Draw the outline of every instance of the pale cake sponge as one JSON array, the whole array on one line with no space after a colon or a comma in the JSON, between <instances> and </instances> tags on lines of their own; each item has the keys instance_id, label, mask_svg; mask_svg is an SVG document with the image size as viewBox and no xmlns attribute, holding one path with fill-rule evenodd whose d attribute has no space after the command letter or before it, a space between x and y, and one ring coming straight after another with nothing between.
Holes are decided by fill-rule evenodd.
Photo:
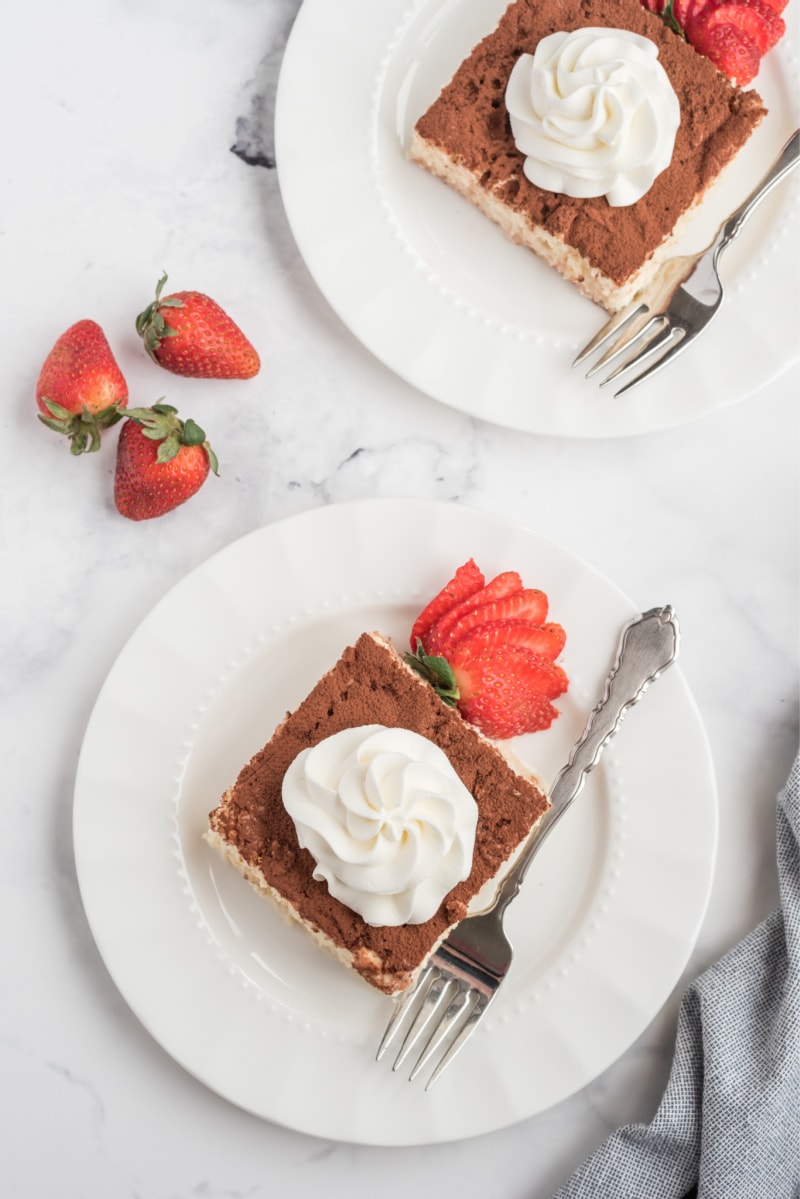
<instances>
[{"instance_id":1,"label":"pale cake sponge","mask_svg":"<svg viewBox=\"0 0 800 1199\"><path fill-rule=\"evenodd\" d=\"M517 0L508 7L494 31L478 44L416 125L408 152L411 158L444 181L503 229L511 239L529 248L610 313L619 310L642 288L669 254L697 205L749 138L766 113L759 95L733 86L715 67L635 0ZM536 187L523 173L524 158L515 145L504 100L507 81L520 54L532 54L543 36L593 26L622 29L651 39L679 101L681 119L670 164L641 199L628 206L611 207L604 196L577 199Z\"/></svg>"},{"instance_id":2,"label":"pale cake sponge","mask_svg":"<svg viewBox=\"0 0 800 1199\"><path fill-rule=\"evenodd\" d=\"M205 838L260 892L375 988L392 995L409 987L426 959L454 924L465 916L470 902L513 856L550 804L542 788L519 763L516 769L498 748L441 701L432 688L402 661L390 644L376 634L363 634L322 678L242 771L210 816ZM295 826L282 801L282 782L287 769L301 751L346 728L371 724L410 729L429 739L442 750L477 804L478 818L472 864L467 878L451 889L432 918L422 923L390 926L371 925L330 894L325 883L314 879L314 859L298 842Z\"/></svg>"}]
</instances>

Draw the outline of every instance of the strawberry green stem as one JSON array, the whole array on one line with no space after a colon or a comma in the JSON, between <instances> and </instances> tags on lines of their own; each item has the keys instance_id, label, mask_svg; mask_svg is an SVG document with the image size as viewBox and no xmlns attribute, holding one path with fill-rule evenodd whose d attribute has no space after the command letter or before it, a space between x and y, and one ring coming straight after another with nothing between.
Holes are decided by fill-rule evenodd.
<instances>
[{"instance_id":1,"label":"strawberry green stem","mask_svg":"<svg viewBox=\"0 0 800 1199\"><path fill-rule=\"evenodd\" d=\"M47 427L54 431L67 436L70 442L70 451L75 457L85 452L95 452L100 449L102 431L116 424L122 417L123 413L119 404L114 404L98 412L91 412L84 405L79 413L72 412L56 402L43 397L42 400L51 416L39 415L39 420Z\"/></svg>"},{"instance_id":2,"label":"strawberry green stem","mask_svg":"<svg viewBox=\"0 0 800 1199\"><path fill-rule=\"evenodd\" d=\"M447 706L456 707L460 697L459 689L450 663L443 656L429 655L425 652L422 642L418 637L415 653L404 653L404 661L433 687L437 694Z\"/></svg>"},{"instance_id":3,"label":"strawberry green stem","mask_svg":"<svg viewBox=\"0 0 800 1199\"><path fill-rule=\"evenodd\" d=\"M157 353L162 341L166 338L177 336L179 332L168 324L161 310L163 308L179 308L184 306L182 301L172 296L161 300L161 294L168 277L165 271L156 285L155 298L136 318L136 331L142 338L147 354L157 362Z\"/></svg>"},{"instance_id":4,"label":"strawberry green stem","mask_svg":"<svg viewBox=\"0 0 800 1199\"><path fill-rule=\"evenodd\" d=\"M219 466L217 456L207 440L204 430L191 418L184 421L177 416L177 408L160 401L148 408L144 407L128 409L125 415L140 426L145 437L152 441L160 443L157 455L157 462L163 464L175 458L182 446L202 446L207 454L210 467L214 474L219 475Z\"/></svg>"}]
</instances>

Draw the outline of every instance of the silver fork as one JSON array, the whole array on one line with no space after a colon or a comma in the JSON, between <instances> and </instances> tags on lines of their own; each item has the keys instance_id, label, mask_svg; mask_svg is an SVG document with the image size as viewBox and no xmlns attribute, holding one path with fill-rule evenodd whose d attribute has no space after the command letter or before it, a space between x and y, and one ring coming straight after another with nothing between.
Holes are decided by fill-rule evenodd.
<instances>
[{"instance_id":1,"label":"silver fork","mask_svg":"<svg viewBox=\"0 0 800 1199\"><path fill-rule=\"evenodd\" d=\"M402 1036L393 1066L395 1072L416 1051L418 1055L409 1075L409 1081L437 1059L424 1089L429 1089L458 1053L486 1011L506 975L512 961L512 946L503 928L504 911L517 894L528 868L548 833L578 795L586 776L599 761L603 747L617 730L625 712L638 701L647 686L677 658L679 640L678 622L670 606L648 610L628 623L622 631L616 659L606 681L604 695L591 714L584 731L551 789L551 806L534 831L518 859L501 882L490 908L462 920L436 949L411 992L398 1001L378 1049L377 1060L381 1059L398 1036Z\"/></svg>"},{"instance_id":2,"label":"silver fork","mask_svg":"<svg viewBox=\"0 0 800 1199\"><path fill-rule=\"evenodd\" d=\"M793 133L773 165L753 192L721 225L710 245L698 254L673 258L664 263L652 280L620 313L614 315L579 353L571 365L576 366L607 344L612 343L585 376L590 378L617 360L629 349L633 351L601 381L603 388L625 372L644 364L643 369L614 393L616 397L630 390L661 369L686 349L707 326L720 309L724 293L718 270L718 262L722 253L738 234L756 207L784 176L797 165L800 152L800 133L800 129Z\"/></svg>"}]
</instances>

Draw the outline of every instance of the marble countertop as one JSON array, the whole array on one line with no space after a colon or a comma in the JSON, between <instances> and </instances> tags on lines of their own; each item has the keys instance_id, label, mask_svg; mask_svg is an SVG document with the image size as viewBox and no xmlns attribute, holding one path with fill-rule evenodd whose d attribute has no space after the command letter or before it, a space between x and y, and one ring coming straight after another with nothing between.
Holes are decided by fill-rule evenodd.
<instances>
[{"instance_id":1,"label":"marble countertop","mask_svg":"<svg viewBox=\"0 0 800 1199\"><path fill-rule=\"evenodd\" d=\"M633 438L558 440L499 428L440 405L395 376L361 346L323 299L294 244L281 201L271 136L275 85L298 0L220 0L214 5L47 0L6 14L0 89L6 160L0 249L5 297L2 507L3 754L7 773L0 890L4 968L0 1002L3 1147L0 1175L7 1199L178 1199L378 1191L387 1199L457 1190L462 1198L544 1199L620 1123L650 1118L666 1081L681 989L777 905L773 809L798 746L798 365L747 399L678 428ZM685 974L648 1029L620 1060L584 1090L538 1117L461 1143L393 1149L331 1143L252 1117L208 1090L176 1064L138 1022L110 978L94 943L81 903L72 846L72 796L83 733L103 680L125 642L162 594L210 555L251 530L323 505L380 496L451 500L512 518L570 549L644 607L668 599L682 616L682 667L705 724L720 791L718 862L706 918ZM99 320L114 346L137 404L165 397L212 428L226 469L189 504L159 522L127 523L111 504L113 453L74 459L35 419L33 394L41 361L61 331L83 316ZM225 301L262 352L262 373L248 385L187 381L154 370L132 327L163 268L175 287L195 287Z\"/></svg>"}]
</instances>

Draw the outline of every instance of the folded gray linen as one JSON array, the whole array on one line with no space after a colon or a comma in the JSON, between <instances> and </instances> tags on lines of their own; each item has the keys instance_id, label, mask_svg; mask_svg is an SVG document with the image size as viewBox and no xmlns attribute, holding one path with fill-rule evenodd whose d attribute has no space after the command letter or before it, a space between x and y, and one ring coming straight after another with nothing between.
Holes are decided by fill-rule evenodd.
<instances>
[{"instance_id":1,"label":"folded gray linen","mask_svg":"<svg viewBox=\"0 0 800 1199\"><path fill-rule=\"evenodd\" d=\"M553 1199L682 1199L689 1194L700 1199L800 1199L800 755L777 802L777 854L781 907L688 987L680 1008L673 1064L664 1095L652 1123L626 1126L616 1131L557 1192Z\"/></svg>"}]
</instances>

